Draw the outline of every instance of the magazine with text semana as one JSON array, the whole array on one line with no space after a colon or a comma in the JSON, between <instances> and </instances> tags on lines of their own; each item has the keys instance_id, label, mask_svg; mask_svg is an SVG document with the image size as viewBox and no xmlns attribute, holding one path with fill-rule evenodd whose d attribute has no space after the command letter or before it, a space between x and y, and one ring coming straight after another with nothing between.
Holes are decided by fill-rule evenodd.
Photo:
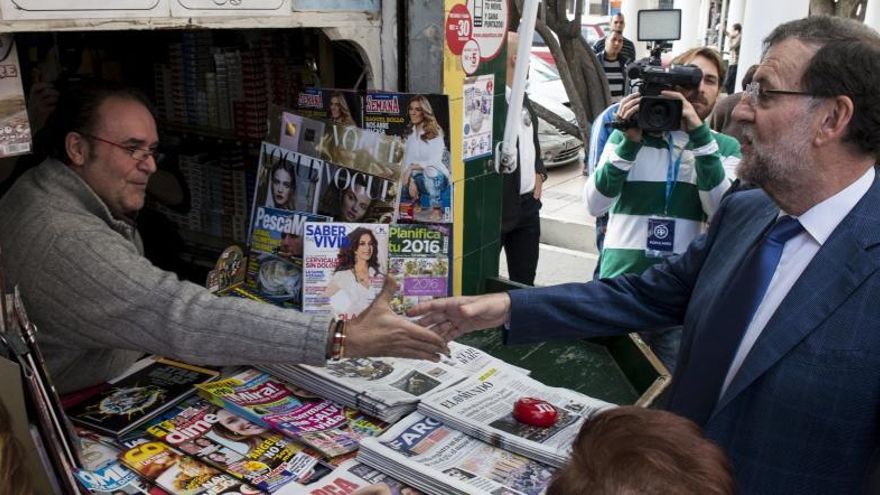
<instances>
[{"instance_id":1,"label":"magazine with text semana","mask_svg":"<svg viewBox=\"0 0 880 495\"><path fill-rule=\"evenodd\" d=\"M396 137L401 142L404 150L401 169L400 190L399 220L438 223L451 223L453 219L452 210L452 194L454 179L450 162L449 103L448 96L374 91L367 91L364 97L364 129Z\"/></svg>"},{"instance_id":2,"label":"magazine with text semana","mask_svg":"<svg viewBox=\"0 0 880 495\"><path fill-rule=\"evenodd\" d=\"M309 223L305 226L303 284L303 311L309 313L327 314L346 320L353 318L369 306L381 290L388 270L388 239L390 226L382 224L365 224L330 222L326 223Z\"/></svg>"}]
</instances>

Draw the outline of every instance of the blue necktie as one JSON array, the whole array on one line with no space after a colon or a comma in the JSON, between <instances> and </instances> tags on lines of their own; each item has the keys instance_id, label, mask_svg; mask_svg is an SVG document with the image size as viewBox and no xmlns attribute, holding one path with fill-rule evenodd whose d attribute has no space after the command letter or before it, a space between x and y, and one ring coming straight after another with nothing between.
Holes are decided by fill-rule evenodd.
<instances>
[{"instance_id":1,"label":"blue necktie","mask_svg":"<svg viewBox=\"0 0 880 495\"><path fill-rule=\"evenodd\" d=\"M689 360L681 368L674 378L668 406L669 410L689 418L702 426L706 424L719 398L720 391L734 356L759 304L762 300L780 259L785 243L804 229L797 220L787 215L778 220L752 249L728 284L717 313L712 316L713 329L703 329L696 337L692 345Z\"/></svg>"}]
</instances>

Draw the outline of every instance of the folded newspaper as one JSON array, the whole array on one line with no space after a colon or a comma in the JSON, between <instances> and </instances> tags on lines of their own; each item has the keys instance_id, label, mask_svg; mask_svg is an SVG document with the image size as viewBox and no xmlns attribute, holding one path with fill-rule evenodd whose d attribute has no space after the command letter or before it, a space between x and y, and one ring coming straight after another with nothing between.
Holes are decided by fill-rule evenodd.
<instances>
[{"instance_id":1,"label":"folded newspaper","mask_svg":"<svg viewBox=\"0 0 880 495\"><path fill-rule=\"evenodd\" d=\"M343 494L398 495L420 495L421 492L406 485L371 467L353 460L347 460L341 464L329 474L305 486L301 486L291 491L288 495L330 495ZM371 489L363 490L367 487L372 487Z\"/></svg>"},{"instance_id":2,"label":"folded newspaper","mask_svg":"<svg viewBox=\"0 0 880 495\"><path fill-rule=\"evenodd\" d=\"M420 399L430 392L441 390L461 381L476 371L489 365L520 372L526 371L507 364L475 348L451 342L450 346L451 356L438 363L421 360L397 358L355 358L327 363L326 368L303 365L261 365L262 370L310 391L319 391L322 396L388 422L394 422L415 410Z\"/></svg>"},{"instance_id":3,"label":"folded newspaper","mask_svg":"<svg viewBox=\"0 0 880 495\"><path fill-rule=\"evenodd\" d=\"M418 409L422 413L461 431L506 450L512 451L553 466L561 466L568 459L571 445L585 420L597 412L615 405L567 389L550 387L511 369L489 365L465 381L423 397ZM550 427L533 426L518 422L512 415L515 402L522 397L534 397L547 401L556 408L558 415L556 423Z\"/></svg>"},{"instance_id":4,"label":"folded newspaper","mask_svg":"<svg viewBox=\"0 0 880 495\"><path fill-rule=\"evenodd\" d=\"M428 493L490 495L502 494L521 495L538 495L544 492L554 473L554 468L517 454L485 443L419 413L413 413L393 426L378 438L369 438L362 441L357 460Z\"/></svg>"}]
</instances>

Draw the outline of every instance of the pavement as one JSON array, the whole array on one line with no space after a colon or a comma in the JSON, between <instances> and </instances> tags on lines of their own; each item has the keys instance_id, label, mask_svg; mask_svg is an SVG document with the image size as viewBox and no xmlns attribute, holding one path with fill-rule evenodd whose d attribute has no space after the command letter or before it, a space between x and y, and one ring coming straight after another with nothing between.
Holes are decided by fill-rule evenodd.
<instances>
[{"instance_id":1,"label":"pavement","mask_svg":"<svg viewBox=\"0 0 880 495\"><path fill-rule=\"evenodd\" d=\"M588 177L582 175L583 161L579 160L571 164L548 170L548 179L545 183L542 196L540 252L535 285L552 285L569 282L582 282L591 280L598 258L595 242L595 219L587 213L583 198L583 187ZM507 268L506 259L502 250L499 271L502 276L507 276Z\"/></svg>"}]
</instances>

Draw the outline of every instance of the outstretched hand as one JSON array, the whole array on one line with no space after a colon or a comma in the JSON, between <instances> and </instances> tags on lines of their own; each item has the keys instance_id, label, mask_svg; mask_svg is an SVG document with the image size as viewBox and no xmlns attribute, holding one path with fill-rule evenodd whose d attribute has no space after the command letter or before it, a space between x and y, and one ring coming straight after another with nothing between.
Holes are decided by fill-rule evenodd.
<instances>
[{"instance_id":1,"label":"outstretched hand","mask_svg":"<svg viewBox=\"0 0 880 495\"><path fill-rule=\"evenodd\" d=\"M397 285L392 277L386 276L385 282L380 293L367 309L357 317L347 323L347 332L345 348L345 357L385 356L423 359L437 362L440 354L450 354L445 341L434 332L391 311L390 301L397 289Z\"/></svg>"},{"instance_id":2,"label":"outstretched hand","mask_svg":"<svg viewBox=\"0 0 880 495\"><path fill-rule=\"evenodd\" d=\"M448 341L453 340L462 335L471 331L497 327L508 322L510 310L510 297L506 292L479 296L467 296L437 299L421 303L407 311L409 316L421 316L417 323L430 328Z\"/></svg>"}]
</instances>

